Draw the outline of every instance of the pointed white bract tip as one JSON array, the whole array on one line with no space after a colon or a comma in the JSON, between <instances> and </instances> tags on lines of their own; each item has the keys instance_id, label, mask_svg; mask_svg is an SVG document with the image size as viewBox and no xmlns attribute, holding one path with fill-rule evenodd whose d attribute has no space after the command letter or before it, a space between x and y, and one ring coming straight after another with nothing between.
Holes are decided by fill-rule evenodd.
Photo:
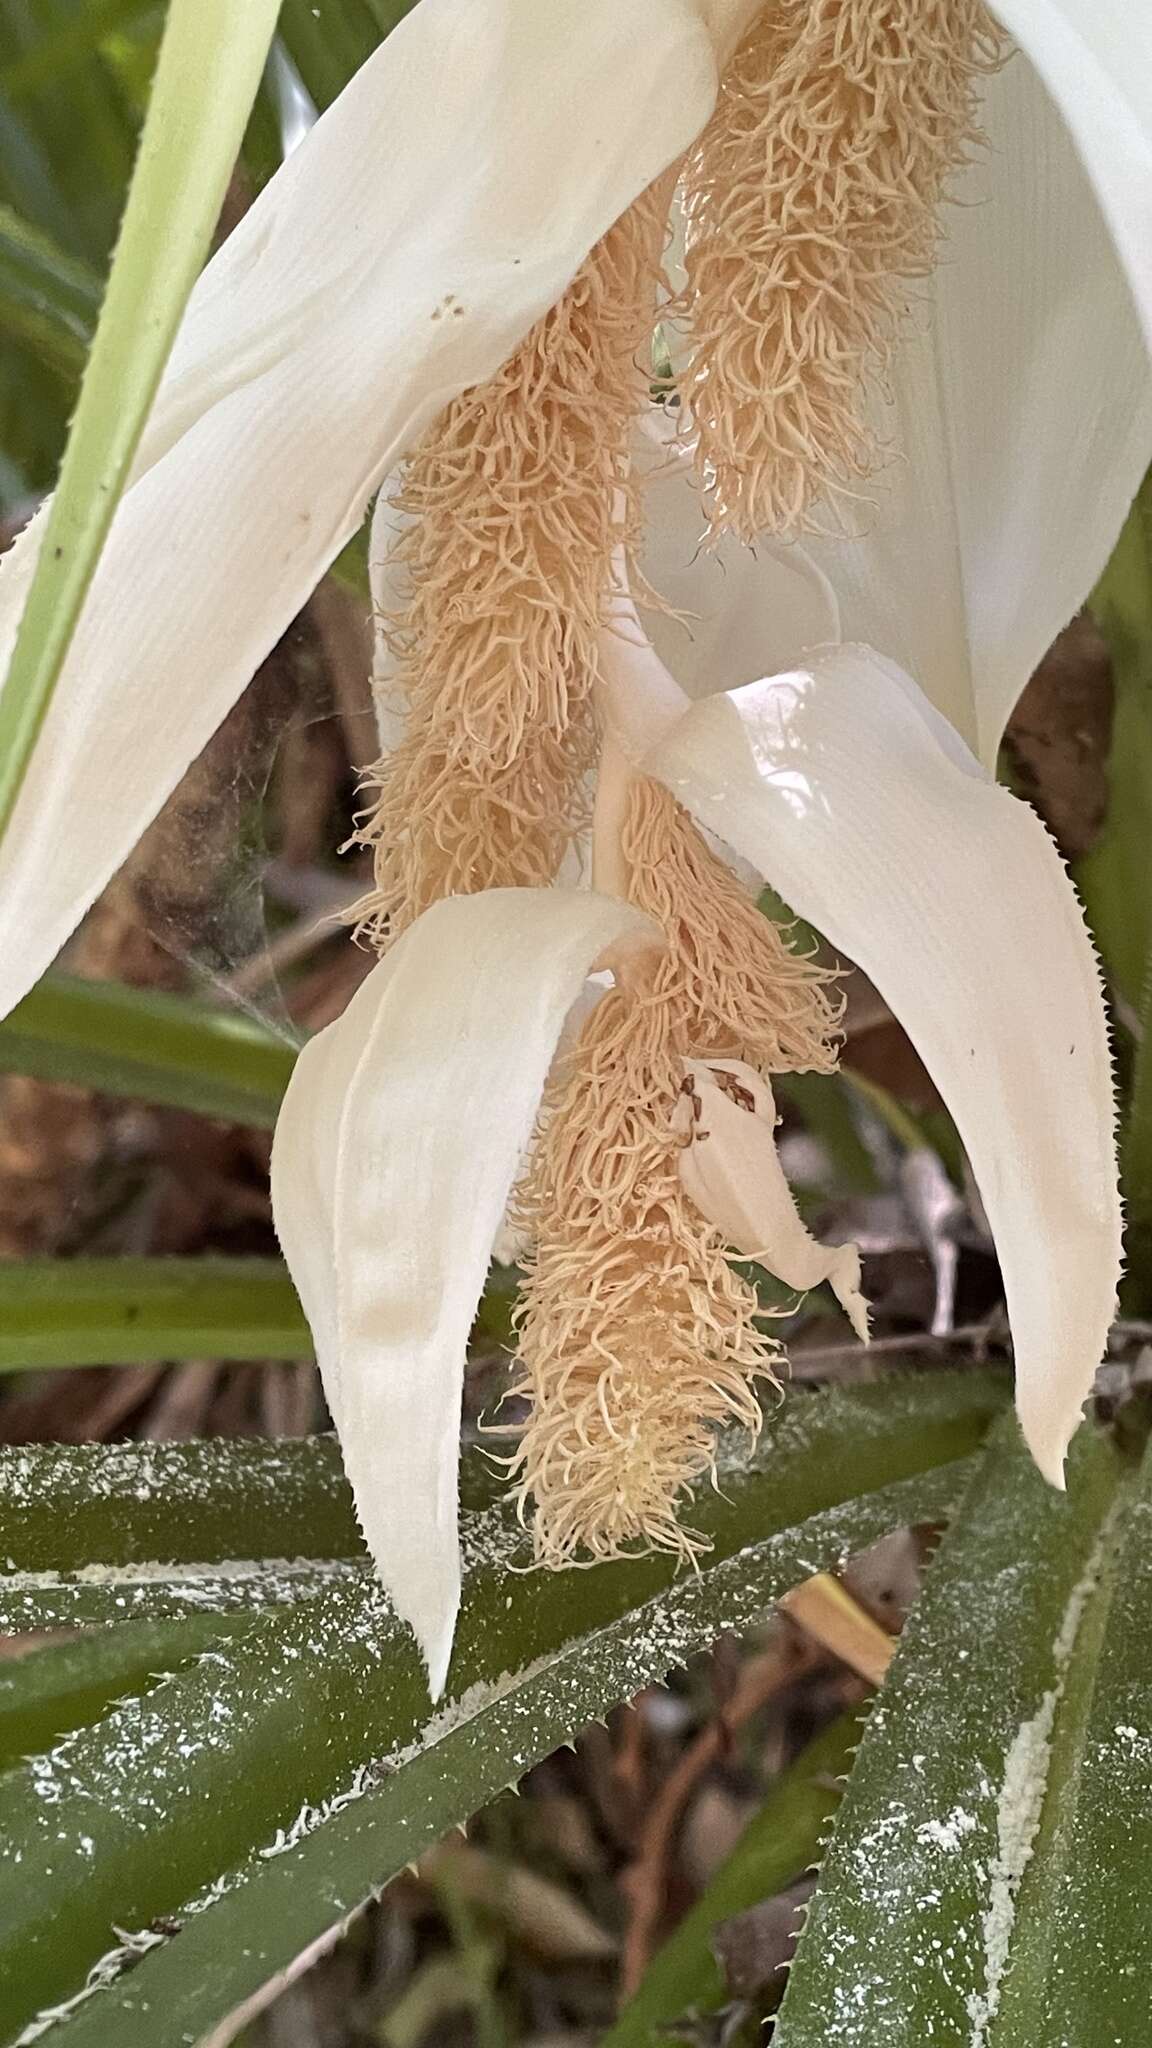
<instances>
[{"instance_id":1,"label":"pointed white bract tip","mask_svg":"<svg viewBox=\"0 0 1152 2048\"><path fill-rule=\"evenodd\" d=\"M1053 1438L1050 1425L1039 1431L1032 1427L1021 1416L1021 1426L1027 1447L1037 1468L1047 1483L1055 1490L1062 1493L1066 1491L1065 1462L1070 1433L1061 1432L1058 1437ZM1081 1419L1077 1416L1076 1427Z\"/></svg>"},{"instance_id":2,"label":"pointed white bract tip","mask_svg":"<svg viewBox=\"0 0 1152 2048\"><path fill-rule=\"evenodd\" d=\"M303 1048L282 1105L272 1157L273 1204L280 1241L305 1307L366 1546L399 1618L412 1629L423 1656L434 1701L445 1688L460 1597L457 1492L461 1397L467 1346L494 1242L534 1129L547 1077L569 1013L598 957L632 931L646 942L650 924L629 905L583 890L495 889L441 900L412 925L369 974L341 1017Z\"/></svg>"},{"instance_id":3,"label":"pointed white bract tip","mask_svg":"<svg viewBox=\"0 0 1152 2048\"><path fill-rule=\"evenodd\" d=\"M452 1602L450 1612L431 1627L410 1621L427 1671L429 1696L434 1705L439 1701L444 1691L452 1656L459 1603L458 1598Z\"/></svg>"},{"instance_id":4,"label":"pointed white bract tip","mask_svg":"<svg viewBox=\"0 0 1152 2048\"><path fill-rule=\"evenodd\" d=\"M1019 1352L1016 1361L1016 1410L1025 1446L1042 1477L1055 1491L1066 1492L1065 1463L1070 1443L1083 1419L1082 1400L1071 1413L1068 1406L1057 1407L1048 1389L1027 1384L1029 1377L1026 1370L1022 1376Z\"/></svg>"},{"instance_id":5,"label":"pointed white bract tip","mask_svg":"<svg viewBox=\"0 0 1152 2048\"><path fill-rule=\"evenodd\" d=\"M838 1301L848 1318L855 1334L865 1346L870 1342L869 1314L870 1304L861 1292L861 1256L856 1243L847 1243L838 1250L828 1275L828 1281Z\"/></svg>"},{"instance_id":6,"label":"pointed white bract tip","mask_svg":"<svg viewBox=\"0 0 1152 2048\"><path fill-rule=\"evenodd\" d=\"M428 1677L428 1696L435 1706L443 1694L455 1643L455 1625L459 1619L459 1571L454 1571L450 1581L446 1577L437 1585L428 1585L420 1602L403 1605L396 1601L396 1611L414 1634Z\"/></svg>"}]
</instances>

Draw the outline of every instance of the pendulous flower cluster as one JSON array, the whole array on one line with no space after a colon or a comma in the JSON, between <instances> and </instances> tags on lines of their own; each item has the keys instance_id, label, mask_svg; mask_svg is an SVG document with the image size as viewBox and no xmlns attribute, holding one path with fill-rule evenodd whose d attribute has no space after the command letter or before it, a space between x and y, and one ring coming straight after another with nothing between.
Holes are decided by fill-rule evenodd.
<instances>
[{"instance_id":1,"label":"pendulous flower cluster","mask_svg":"<svg viewBox=\"0 0 1152 2048\"><path fill-rule=\"evenodd\" d=\"M592 833L591 879L656 919L666 948L650 977L604 995L548 1082L536 1144L514 1201L525 1261L516 1388L528 1412L513 1462L540 1559L554 1566L647 1543L692 1555L698 1541L676 1513L687 1488L712 1468L718 1423L759 1427L758 1384L774 1384L780 1354L738 1247L708 1212L705 1180L685 1186L685 1154L725 1141L680 1116L694 1061L742 1062L752 1086L774 1074L834 1069L837 1015L822 966L799 955L668 790L621 764L605 734L601 646L643 550L643 500L631 460L638 418L668 398L657 393L658 320L684 330L682 447L702 486L702 523L745 540L794 531L833 490L868 478L879 455L865 413L910 284L931 269L943 190L975 139L974 79L994 63L1000 40L980 1L901 0L884 10L830 0L760 7L722 78L713 117L676 171L664 173L607 232L562 297L491 380L456 399L427 433L394 485L385 619L391 709L402 736L370 773L378 795L360 837L374 849L378 884L360 927L382 951L443 895L552 883L587 822L586 788L603 773ZM674 194L687 222L684 275L674 293L660 268ZM748 1086L730 1098L752 1110ZM773 1243L754 1247L772 1268Z\"/></svg>"},{"instance_id":2,"label":"pendulous flower cluster","mask_svg":"<svg viewBox=\"0 0 1152 2048\"><path fill-rule=\"evenodd\" d=\"M827 1280L859 1335L868 1327L856 1247L817 1244L796 1212L775 1149L773 1076L835 1064L837 1003L823 970L756 908L760 879L870 978L918 1047L964 1143L1000 1255L1024 1436L1055 1485L1107 1335L1121 1253L1111 1075L1099 972L1067 874L1037 817L993 779L998 745L1015 698L1106 562L1152 450L1152 16L1119 0L444 0L440 0L417 0L263 191L198 281L0 849L0 1014L18 1002L61 948L375 501L380 751L363 831L377 862L363 929L381 954L342 1017L302 1048L275 1135L272 1198L371 1555L441 1690L460 1600L456 1465L467 1340L494 1247L513 1225L525 1247L517 1481L540 1557L555 1563L652 1543L692 1553L680 1512L726 1417L753 1427L779 1360L739 1261L754 1256L796 1291ZM35 520L0 564L0 673L6 670L44 528Z\"/></svg>"}]
</instances>

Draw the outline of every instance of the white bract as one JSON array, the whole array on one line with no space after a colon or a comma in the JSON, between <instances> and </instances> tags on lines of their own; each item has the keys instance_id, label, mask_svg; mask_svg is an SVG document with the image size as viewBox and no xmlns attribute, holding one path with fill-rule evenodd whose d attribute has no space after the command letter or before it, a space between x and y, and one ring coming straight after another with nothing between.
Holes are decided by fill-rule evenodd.
<instances>
[{"instance_id":1,"label":"white bract","mask_svg":"<svg viewBox=\"0 0 1152 2048\"><path fill-rule=\"evenodd\" d=\"M855 537L701 554L699 499L673 463L648 483L652 583L694 622L657 621L652 652L625 608L603 642L604 705L624 769L653 776L869 975L915 1041L964 1139L998 1245L1015 1340L1021 1421L1038 1462L1054 1483L1106 1338L1121 1243L1108 1051L1098 972L1071 886L1038 819L990 778L1004 722L1031 669L1099 574L1152 449L1152 18L1121 0L1000 0L996 11L1022 50L985 89L986 149L960 179L941 265L919 294L892 364L881 425L890 460L859 504ZM59 949L349 535L393 464L453 396L489 376L564 289L598 236L703 127L724 61L755 8L744 0L421 0L254 205L198 288L0 857L0 1003L10 1009ZM277 1223L312 1326L364 1533L441 1686L459 1598L454 1468L467 1331L563 1026L598 963L628 968L659 936L628 906L587 890L501 890L439 903L406 933L335 1024L306 1048L288 1094L272 1160ZM864 1320L852 1247L816 1247L797 1220L774 1154L770 1096L733 1094L713 1065L690 1073L714 1156L686 1131L685 1185L716 1226L799 1288L827 1275L859 1328ZM37 543L29 536L0 573L0 656L8 654Z\"/></svg>"},{"instance_id":2,"label":"white bract","mask_svg":"<svg viewBox=\"0 0 1152 2048\"><path fill-rule=\"evenodd\" d=\"M6 1012L47 967L362 520L375 490L404 451L456 393L490 375L560 294L598 236L699 131L714 102L718 69L749 5L726 0L485 0L421 0L295 150L205 270L190 305L0 855L0 1012ZM6 669L39 544L39 523L12 548L0 569L0 669Z\"/></svg>"},{"instance_id":3,"label":"white bract","mask_svg":"<svg viewBox=\"0 0 1152 2048\"><path fill-rule=\"evenodd\" d=\"M825 1246L817 1242L799 1217L778 1156L773 1133L779 1120L770 1084L743 1062L715 1059L686 1062L686 1087L678 1108L678 1125L687 1142L680 1158L681 1179L693 1202L738 1252L761 1263L782 1282L802 1293L828 1281L862 1343L868 1341L868 1311L860 1291L862 1262L856 1245Z\"/></svg>"}]
</instances>

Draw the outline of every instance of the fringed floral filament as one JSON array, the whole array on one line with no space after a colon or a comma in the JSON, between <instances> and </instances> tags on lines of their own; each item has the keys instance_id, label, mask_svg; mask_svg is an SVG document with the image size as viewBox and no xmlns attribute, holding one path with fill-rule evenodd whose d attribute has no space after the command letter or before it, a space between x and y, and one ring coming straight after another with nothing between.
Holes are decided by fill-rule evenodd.
<instances>
[{"instance_id":1,"label":"fringed floral filament","mask_svg":"<svg viewBox=\"0 0 1152 2048\"><path fill-rule=\"evenodd\" d=\"M789 945L780 927L763 914L733 870L707 843L685 810L661 784L640 776L633 783L624 843L629 899L660 922L672 941L658 970L652 996L667 1008L676 1050L685 1057L699 1054L744 1060L762 1072L834 1072L839 1007L827 994L831 975Z\"/></svg>"},{"instance_id":2,"label":"fringed floral filament","mask_svg":"<svg viewBox=\"0 0 1152 2048\"><path fill-rule=\"evenodd\" d=\"M663 1003L613 990L603 998L549 1091L541 1134L521 1197L536 1239L525 1282L518 1391L533 1409L516 1454L522 1500L533 1497L536 1556L553 1567L616 1554L639 1543L691 1556L703 1545L676 1517L682 1490L712 1468L715 1424L734 1418L754 1432L761 1417L753 1383L772 1378L779 1348L756 1327L756 1295L729 1263L721 1241L684 1194L678 1172L679 1139L673 1121L682 1077Z\"/></svg>"},{"instance_id":3,"label":"fringed floral filament","mask_svg":"<svg viewBox=\"0 0 1152 2048\"><path fill-rule=\"evenodd\" d=\"M856 492L881 458L866 418L868 385L881 372L909 297L908 284L930 272L938 243L940 199L976 139L977 82L1000 58L998 34L981 0L772 0L761 12L725 77L715 114L686 166L687 307L692 333L691 366L686 383L714 525L749 539L811 525L815 506Z\"/></svg>"},{"instance_id":4,"label":"fringed floral filament","mask_svg":"<svg viewBox=\"0 0 1152 2048\"><path fill-rule=\"evenodd\" d=\"M516 1457L522 1505L533 1498L536 1555L553 1566L640 1546L694 1555L703 1544L676 1519L679 1496L714 1465L716 1425L732 1420L755 1432L761 1419L756 1384L773 1380L780 1349L759 1326L764 1310L721 1237L687 1195L680 1174L685 1059L692 1054L742 1058L767 1071L832 1068L836 1014L819 967L793 953L665 789L640 777L633 784L621 849L631 899L660 919L671 942L645 989L605 995L550 1084L535 1151L518 1199L523 1223L533 1236L522 1303L519 1392L531 1405Z\"/></svg>"},{"instance_id":5,"label":"fringed floral filament","mask_svg":"<svg viewBox=\"0 0 1152 2048\"><path fill-rule=\"evenodd\" d=\"M666 176L645 193L599 243L565 295L490 382L469 391L447 408L408 463L395 499L398 527L393 560L404 598L401 610L380 622L389 642L405 734L394 752L368 774L378 793L359 837L375 850L376 888L359 910L369 935L380 944L445 895L550 883L585 814L581 790L596 755L592 698L596 653L613 550L630 540L634 517L628 462L630 432L645 395L670 184Z\"/></svg>"}]
</instances>

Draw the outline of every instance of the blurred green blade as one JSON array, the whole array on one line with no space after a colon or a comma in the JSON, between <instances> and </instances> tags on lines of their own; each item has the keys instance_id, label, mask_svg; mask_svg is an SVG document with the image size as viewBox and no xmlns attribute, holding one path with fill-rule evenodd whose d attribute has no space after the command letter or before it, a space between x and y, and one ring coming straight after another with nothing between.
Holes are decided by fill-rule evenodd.
<instances>
[{"instance_id":1,"label":"blurred green blade","mask_svg":"<svg viewBox=\"0 0 1152 2048\"><path fill-rule=\"evenodd\" d=\"M1036 2048L1036 2043L1137 2048L1142 2036L1069 2029L1058 1981L1050 2014L1032 1997L1008 2024L1013 1962L1035 1938L1052 1941L1056 1930L1032 1923L1020 1878L1028 1866L1042 1800L1057 1813L1074 1791L1080 1740L1061 1758L1062 1730L1080 1679L1079 1659L1098 1655L1097 1620L1111 1581L1110 1530L1128 1504L1130 1480L1110 1439L1085 1428L1073 1444L1067 1497L1047 1487L1018 1446L1013 1424L979 1466L905 1631L859 1751L788 1982L773 2048L823 2048L833 2034L839 2048L922 2048L926 2042L953 2043L959 2048ZM1130 1950L1111 1949L1112 1927L1102 1930L1084 1971L1095 1972L1101 2014L1108 2010L1106 1987ZM1068 1930L1053 1953L1068 1955Z\"/></svg>"},{"instance_id":2,"label":"blurred green blade","mask_svg":"<svg viewBox=\"0 0 1152 2048\"><path fill-rule=\"evenodd\" d=\"M773 1085L780 1100L798 1113L808 1131L821 1143L834 1175L837 1188L850 1193L875 1193L879 1184L874 1162L856 1127L847 1077L842 1075L789 1074L780 1076Z\"/></svg>"},{"instance_id":3,"label":"blurred green blade","mask_svg":"<svg viewBox=\"0 0 1152 2048\"><path fill-rule=\"evenodd\" d=\"M1141 1316L1152 1306L1152 863L1148 860L1152 836L1152 478L1145 479L1115 549L1092 598L1092 610L1110 646L1115 695L1109 769L1109 805L1098 840L1073 871L1111 984L1129 1008L1127 1020L1134 1028L1122 1099L1127 1098L1121 1137L1122 1184L1126 1202L1126 1272L1120 1297L1127 1313Z\"/></svg>"},{"instance_id":4,"label":"blurred green blade","mask_svg":"<svg viewBox=\"0 0 1152 2048\"><path fill-rule=\"evenodd\" d=\"M14 60L0 64L0 85L17 100L38 88L58 86L61 73L89 62L101 39L111 31L155 11L156 0L81 0L75 18L62 27L42 32L30 48Z\"/></svg>"},{"instance_id":5,"label":"blurred green blade","mask_svg":"<svg viewBox=\"0 0 1152 2048\"><path fill-rule=\"evenodd\" d=\"M98 276L0 202L0 336L29 345L70 383L79 378L100 305L101 283Z\"/></svg>"},{"instance_id":6,"label":"blurred green blade","mask_svg":"<svg viewBox=\"0 0 1152 2048\"><path fill-rule=\"evenodd\" d=\"M279 32L309 94L321 112L336 98L362 63L411 8L415 0L284 0Z\"/></svg>"},{"instance_id":7,"label":"blurred green blade","mask_svg":"<svg viewBox=\"0 0 1152 2048\"><path fill-rule=\"evenodd\" d=\"M39 1367L142 1363L208 1358L237 1360L305 1357L311 1354L311 1337L287 1270L277 1259L174 1258L42 1260L0 1263L0 1373Z\"/></svg>"},{"instance_id":8,"label":"blurred green blade","mask_svg":"<svg viewBox=\"0 0 1152 2048\"><path fill-rule=\"evenodd\" d=\"M227 1609L244 1600L286 1601L312 1590L308 1572L268 1568L262 1593L260 1560L353 1564L365 1556L334 1442L315 1440L275 1444L259 1441L68 1446L34 1445L0 1451L0 1630L48 1628L123 1615L165 1615L197 1607ZM722 1495L707 1494L694 1508L722 1547L748 1526L763 1536L823 1514L846 1516L844 1553L859 1542L858 1496L872 1496L969 1455L1006 1396L1004 1381L987 1376L938 1374L825 1393L796 1393L767 1425L753 1454L725 1466ZM477 1512L499 1495L490 1467L474 1453L462 1465L462 1496ZM617 1572L643 1587L643 1566L631 1564Z\"/></svg>"},{"instance_id":9,"label":"blurred green blade","mask_svg":"<svg viewBox=\"0 0 1152 2048\"><path fill-rule=\"evenodd\" d=\"M14 1072L189 1110L229 1121L271 1128L295 1060L295 1049L238 1011L224 1011L182 998L52 973L43 980L0 1024L0 1072Z\"/></svg>"},{"instance_id":10,"label":"blurred green blade","mask_svg":"<svg viewBox=\"0 0 1152 2048\"><path fill-rule=\"evenodd\" d=\"M373 1585L344 1583L285 1612L256 1614L244 1634L0 1780L0 1835L21 1857L0 1872L0 2031L19 2031L42 2008L75 1996L119 1929L143 1933L162 1920L181 1929L148 1947L127 1975L74 2010L66 2022L68 2043L161 2048L202 2035L446 1829L577 1729L729 1628L746 1629L786 1587L908 1519L940 1516L958 1486L956 1468L925 1469L932 1456L969 1451L996 1396L987 1387L926 1382L888 1391L888 1407L847 1397L793 1403L763 1451L722 1471L723 1493L705 1493L691 1511L715 1543L696 1577L660 1555L557 1576L522 1572L525 1539L508 1501L464 1518L465 1595L448 1706L430 1718L418 1656ZM910 1427L918 1398L924 1427Z\"/></svg>"},{"instance_id":11,"label":"blurred green blade","mask_svg":"<svg viewBox=\"0 0 1152 2048\"><path fill-rule=\"evenodd\" d=\"M845 1714L813 1740L769 1790L763 1804L693 1907L652 1961L640 1987L601 2042L599 2048L649 2048L677 2037L673 2022L691 2012L694 2017L717 2010L726 2000L724 1980L710 1940L719 1924L783 1890L812 1863L842 1794L837 1781L848 1771L861 1731L860 1714ZM686 2039L700 2038L697 2024L686 2030Z\"/></svg>"},{"instance_id":12,"label":"blurred green blade","mask_svg":"<svg viewBox=\"0 0 1152 2048\"><path fill-rule=\"evenodd\" d=\"M320 0L319 8L313 0L283 0L279 33L309 95L321 112L331 104L381 39L365 0Z\"/></svg>"},{"instance_id":13,"label":"blurred green blade","mask_svg":"<svg viewBox=\"0 0 1152 2048\"><path fill-rule=\"evenodd\" d=\"M1107 814L1098 841L1075 868L1075 878L1110 979L1134 1010L1141 1004L1152 945L1152 874L1147 853L1152 840L1152 477L1142 485L1108 565L1090 600L1092 613L1109 643L1116 695L1109 767L1110 796Z\"/></svg>"},{"instance_id":14,"label":"blurred green blade","mask_svg":"<svg viewBox=\"0 0 1152 2048\"><path fill-rule=\"evenodd\" d=\"M207 250L271 42L280 0L171 0L146 120L115 256L56 492L0 700L0 834L7 827L187 299Z\"/></svg>"}]
</instances>

